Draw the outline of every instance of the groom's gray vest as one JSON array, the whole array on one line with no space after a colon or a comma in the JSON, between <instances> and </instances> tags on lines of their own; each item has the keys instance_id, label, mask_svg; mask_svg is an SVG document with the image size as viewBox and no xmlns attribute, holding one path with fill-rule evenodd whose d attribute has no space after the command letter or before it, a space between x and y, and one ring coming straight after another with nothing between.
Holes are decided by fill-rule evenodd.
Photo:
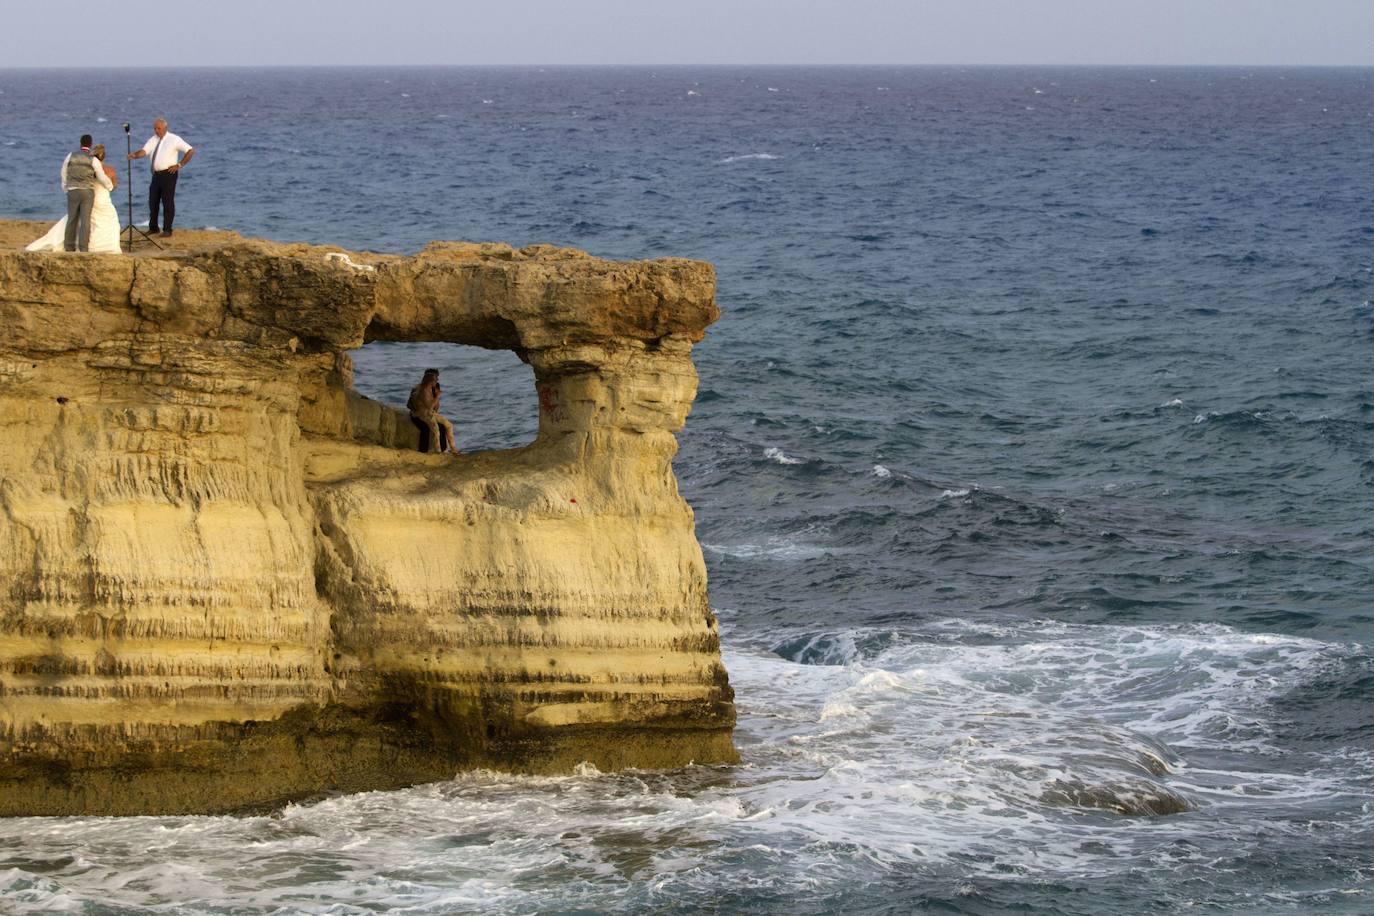
<instances>
[{"instance_id":1,"label":"groom's gray vest","mask_svg":"<svg viewBox=\"0 0 1374 916\"><path fill-rule=\"evenodd\" d=\"M91 153L78 150L72 153L66 168L67 187L72 190L87 188L94 189L99 184L96 178L96 161Z\"/></svg>"}]
</instances>

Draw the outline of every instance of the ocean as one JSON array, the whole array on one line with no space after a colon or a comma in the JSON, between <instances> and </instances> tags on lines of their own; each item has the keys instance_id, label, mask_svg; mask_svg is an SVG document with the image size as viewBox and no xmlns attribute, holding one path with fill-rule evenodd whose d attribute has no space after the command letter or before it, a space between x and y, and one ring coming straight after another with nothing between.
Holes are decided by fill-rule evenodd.
<instances>
[{"instance_id":1,"label":"ocean","mask_svg":"<svg viewBox=\"0 0 1374 916\"><path fill-rule=\"evenodd\" d=\"M615 258L695 257L717 265L722 317L694 353L702 384L674 466L696 519L739 711L741 766L528 779L483 772L409 790L337 797L250 817L0 820L0 910L88 913L1044 913L1051 914L1374 912L1374 217L1374 70L1131 68L669 68L0 70L0 216L47 220L63 215L56 168L80 132L115 149L125 120L139 145L159 114L198 150L178 189L178 225L384 251L416 251L432 238L556 244ZM399 404L422 367L441 367L463 449L516 446L533 438L537 409L530 370L512 355L439 344L372 344L354 354L360 391Z\"/></svg>"}]
</instances>

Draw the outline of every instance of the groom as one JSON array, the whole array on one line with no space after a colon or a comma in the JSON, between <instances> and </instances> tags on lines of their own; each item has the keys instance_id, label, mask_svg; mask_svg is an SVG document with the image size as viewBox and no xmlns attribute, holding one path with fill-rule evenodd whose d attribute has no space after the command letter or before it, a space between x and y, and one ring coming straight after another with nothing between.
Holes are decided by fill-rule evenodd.
<instances>
[{"instance_id":1,"label":"groom","mask_svg":"<svg viewBox=\"0 0 1374 916\"><path fill-rule=\"evenodd\" d=\"M94 205L95 189L98 184L109 190L113 190L113 184L91 152L92 138L89 134L80 137L80 149L67 155L63 162L61 170L61 186L67 197L68 209L64 240L64 251L88 251L92 213Z\"/></svg>"},{"instance_id":2,"label":"groom","mask_svg":"<svg viewBox=\"0 0 1374 916\"><path fill-rule=\"evenodd\" d=\"M192 159L195 150L179 136L168 131L166 120L159 117L154 122L154 134L140 150L130 153L127 158L131 160L151 156L151 179L149 189L150 220L149 233L159 233L159 203L163 213L162 230L160 234L165 237L171 236L175 211L174 199L178 174Z\"/></svg>"}]
</instances>

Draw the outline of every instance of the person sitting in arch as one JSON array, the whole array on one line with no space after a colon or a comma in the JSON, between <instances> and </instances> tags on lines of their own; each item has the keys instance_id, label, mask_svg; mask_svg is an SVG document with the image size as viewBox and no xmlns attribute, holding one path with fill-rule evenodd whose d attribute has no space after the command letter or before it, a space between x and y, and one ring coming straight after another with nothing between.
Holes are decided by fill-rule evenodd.
<instances>
[{"instance_id":1,"label":"person sitting in arch","mask_svg":"<svg viewBox=\"0 0 1374 916\"><path fill-rule=\"evenodd\" d=\"M407 403L412 421L420 431L420 450L426 452L450 452L458 454L452 425L439 411L441 392L438 369L431 368L425 370L420 383L411 390Z\"/></svg>"}]
</instances>

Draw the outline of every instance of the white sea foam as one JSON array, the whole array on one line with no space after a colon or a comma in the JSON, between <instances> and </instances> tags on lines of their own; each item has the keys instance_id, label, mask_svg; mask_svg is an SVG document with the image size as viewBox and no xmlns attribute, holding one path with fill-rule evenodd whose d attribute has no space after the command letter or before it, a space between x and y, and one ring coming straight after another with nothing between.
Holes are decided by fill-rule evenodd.
<instances>
[{"instance_id":1,"label":"white sea foam","mask_svg":"<svg viewBox=\"0 0 1374 916\"><path fill-rule=\"evenodd\" d=\"M1163 408L1167 408L1184 407L1185 405L1183 401L1178 398L1174 398L1160 405Z\"/></svg>"},{"instance_id":2,"label":"white sea foam","mask_svg":"<svg viewBox=\"0 0 1374 916\"><path fill-rule=\"evenodd\" d=\"M820 721L825 721L829 719L859 717L861 713L857 706L846 702L828 702L822 709L820 715Z\"/></svg>"},{"instance_id":3,"label":"white sea foam","mask_svg":"<svg viewBox=\"0 0 1374 916\"><path fill-rule=\"evenodd\" d=\"M755 160L775 160L781 158L777 155L766 153L751 153L726 157L716 161L720 164L726 164L740 161Z\"/></svg>"},{"instance_id":4,"label":"white sea foam","mask_svg":"<svg viewBox=\"0 0 1374 916\"><path fill-rule=\"evenodd\" d=\"M892 476L892 472L887 468L881 465L874 465L871 472L873 476L880 478L888 478Z\"/></svg>"},{"instance_id":5,"label":"white sea foam","mask_svg":"<svg viewBox=\"0 0 1374 916\"><path fill-rule=\"evenodd\" d=\"M798 465L803 463L803 460L789 456L781 449L776 447L769 447L764 450L764 457L783 465Z\"/></svg>"},{"instance_id":6,"label":"white sea foam","mask_svg":"<svg viewBox=\"0 0 1374 916\"><path fill-rule=\"evenodd\" d=\"M474 772L442 784L333 798L259 817L41 818L0 820L7 867L0 871L0 909L20 911L448 912L691 910L738 885L764 901L878 885L984 887L1028 875L1038 882L1080 884L1104 876L1161 875L1166 880L1212 881L1219 859L1271 858L1280 832L1307 842L1374 818L1362 768L1324 766L1322 759L1294 758L1272 742L1284 716L1273 704L1363 649L1295 637L1246 633L1218 625L1092 626L1035 620L985 623L954 618L903 628L834 628L788 644L836 648L825 664L801 664L767 651L727 647L723 657L737 695L743 767L603 774L588 766L561 778ZM1149 802L1171 791L1205 809L1199 816L1134 818L1083 804Z\"/></svg>"},{"instance_id":7,"label":"white sea foam","mask_svg":"<svg viewBox=\"0 0 1374 916\"><path fill-rule=\"evenodd\" d=\"M809 559L839 552L834 548L818 545L795 542L786 538L774 537L757 544L746 543L742 544L726 545L702 543L703 550L741 559L766 559L786 561Z\"/></svg>"},{"instance_id":8,"label":"white sea foam","mask_svg":"<svg viewBox=\"0 0 1374 916\"><path fill-rule=\"evenodd\" d=\"M962 498L970 496L971 490L967 488L959 488L957 489L946 489L942 491L939 497L941 499Z\"/></svg>"}]
</instances>

